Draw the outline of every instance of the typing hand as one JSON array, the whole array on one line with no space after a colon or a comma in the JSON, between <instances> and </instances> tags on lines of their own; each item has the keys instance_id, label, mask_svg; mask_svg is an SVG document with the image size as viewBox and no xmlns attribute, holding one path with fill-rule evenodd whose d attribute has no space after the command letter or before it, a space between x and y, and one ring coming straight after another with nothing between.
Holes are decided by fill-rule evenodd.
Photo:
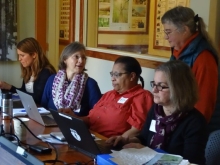
<instances>
[{"instance_id":1,"label":"typing hand","mask_svg":"<svg viewBox=\"0 0 220 165\"><path fill-rule=\"evenodd\" d=\"M68 115L75 116L75 115L71 108L62 108L57 111L59 112L64 113Z\"/></svg>"},{"instance_id":2,"label":"typing hand","mask_svg":"<svg viewBox=\"0 0 220 165\"><path fill-rule=\"evenodd\" d=\"M130 143L125 145L124 144L123 148L133 148L140 149L144 147L145 147L145 146L139 143Z\"/></svg>"},{"instance_id":3,"label":"typing hand","mask_svg":"<svg viewBox=\"0 0 220 165\"><path fill-rule=\"evenodd\" d=\"M10 85L3 81L0 81L0 89L5 89L10 90L11 89L11 85Z\"/></svg>"},{"instance_id":4,"label":"typing hand","mask_svg":"<svg viewBox=\"0 0 220 165\"><path fill-rule=\"evenodd\" d=\"M114 137L110 137L110 138L106 140L106 143L112 144L113 148L114 147L118 146L122 148L122 146L128 142L128 138L127 138L120 136L112 136Z\"/></svg>"}]
</instances>

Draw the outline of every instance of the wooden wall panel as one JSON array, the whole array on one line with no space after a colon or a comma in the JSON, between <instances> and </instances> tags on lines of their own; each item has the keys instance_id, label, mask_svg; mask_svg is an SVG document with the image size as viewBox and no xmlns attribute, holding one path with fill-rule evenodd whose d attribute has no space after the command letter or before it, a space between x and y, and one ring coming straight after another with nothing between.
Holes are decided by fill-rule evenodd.
<instances>
[{"instance_id":1,"label":"wooden wall panel","mask_svg":"<svg viewBox=\"0 0 220 165\"><path fill-rule=\"evenodd\" d=\"M119 57L121 56L113 54L112 54L101 52L99 52L88 50L87 49L86 54L87 56L91 57L105 60L114 61ZM154 69L158 67L157 66L161 65L163 62L154 61L145 59L137 58L136 58L142 67L150 68Z\"/></svg>"},{"instance_id":2,"label":"wooden wall panel","mask_svg":"<svg viewBox=\"0 0 220 165\"><path fill-rule=\"evenodd\" d=\"M47 0L35 0L35 7L36 5L35 14L35 29L36 27L35 37L41 45L44 51L47 51L48 49L47 43L46 40L47 33L46 32L46 28L47 24L46 26L47 14Z\"/></svg>"}]
</instances>

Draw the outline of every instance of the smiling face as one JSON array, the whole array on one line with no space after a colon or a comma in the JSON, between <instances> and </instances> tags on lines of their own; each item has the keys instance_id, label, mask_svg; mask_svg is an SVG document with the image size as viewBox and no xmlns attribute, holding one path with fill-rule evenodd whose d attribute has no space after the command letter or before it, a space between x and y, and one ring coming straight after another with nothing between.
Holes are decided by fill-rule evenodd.
<instances>
[{"instance_id":1,"label":"smiling face","mask_svg":"<svg viewBox=\"0 0 220 165\"><path fill-rule=\"evenodd\" d=\"M21 64L24 68L31 66L33 64L34 60L36 57L36 53L35 53L32 55L29 54L21 51L18 49L17 50L18 58Z\"/></svg>"},{"instance_id":2,"label":"smiling face","mask_svg":"<svg viewBox=\"0 0 220 165\"><path fill-rule=\"evenodd\" d=\"M156 86L154 86L152 90L153 95L154 99L154 102L157 104L164 106L169 106L171 104L170 97L170 92L169 88L165 88L160 91L158 90ZM164 72L160 71L156 71L154 77L154 84L158 86L159 85L163 87L168 87L167 80L166 76L165 76Z\"/></svg>"},{"instance_id":3,"label":"smiling face","mask_svg":"<svg viewBox=\"0 0 220 165\"><path fill-rule=\"evenodd\" d=\"M174 49L179 50L183 47L185 43L189 38L190 36L187 31L188 31L188 28L186 27L183 28L183 30L178 29L173 23L165 23L163 24L164 28L164 37L169 43L171 47L174 47Z\"/></svg>"},{"instance_id":4,"label":"smiling face","mask_svg":"<svg viewBox=\"0 0 220 165\"><path fill-rule=\"evenodd\" d=\"M74 73L79 73L83 72L84 68L85 68L86 60L85 52L83 49L82 51L78 51L74 53L65 60L64 59L64 63L65 63L67 67L66 66L66 70L71 72Z\"/></svg>"},{"instance_id":5,"label":"smiling face","mask_svg":"<svg viewBox=\"0 0 220 165\"><path fill-rule=\"evenodd\" d=\"M111 81L112 79L112 84L114 88L118 93L122 93L128 90L134 86L135 86L134 76L135 76L133 72L132 73L126 72L126 70L124 68L124 64L120 63L115 63L117 64L114 64L113 68L111 74L112 72Z\"/></svg>"}]
</instances>

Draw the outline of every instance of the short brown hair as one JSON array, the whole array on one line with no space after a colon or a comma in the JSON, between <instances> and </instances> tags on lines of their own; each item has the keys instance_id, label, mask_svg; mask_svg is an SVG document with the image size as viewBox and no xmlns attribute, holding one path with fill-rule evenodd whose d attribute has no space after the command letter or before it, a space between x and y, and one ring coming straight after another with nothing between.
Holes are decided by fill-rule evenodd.
<instances>
[{"instance_id":1,"label":"short brown hair","mask_svg":"<svg viewBox=\"0 0 220 165\"><path fill-rule=\"evenodd\" d=\"M73 42L71 43L64 48L62 52L60 57L59 68L61 70L65 70L67 66L66 65L64 62L66 59L76 52L81 51L85 51L86 49L84 45L78 42Z\"/></svg>"}]
</instances>

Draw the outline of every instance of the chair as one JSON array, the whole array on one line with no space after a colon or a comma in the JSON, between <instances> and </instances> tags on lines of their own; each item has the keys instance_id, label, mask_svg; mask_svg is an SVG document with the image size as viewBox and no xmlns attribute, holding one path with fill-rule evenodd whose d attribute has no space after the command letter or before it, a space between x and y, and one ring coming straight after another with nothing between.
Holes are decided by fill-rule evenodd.
<instances>
[{"instance_id":1,"label":"chair","mask_svg":"<svg viewBox=\"0 0 220 165\"><path fill-rule=\"evenodd\" d=\"M215 130L217 131L212 132L209 136L205 151L206 163L206 165L218 165L220 162L220 130Z\"/></svg>"}]
</instances>

